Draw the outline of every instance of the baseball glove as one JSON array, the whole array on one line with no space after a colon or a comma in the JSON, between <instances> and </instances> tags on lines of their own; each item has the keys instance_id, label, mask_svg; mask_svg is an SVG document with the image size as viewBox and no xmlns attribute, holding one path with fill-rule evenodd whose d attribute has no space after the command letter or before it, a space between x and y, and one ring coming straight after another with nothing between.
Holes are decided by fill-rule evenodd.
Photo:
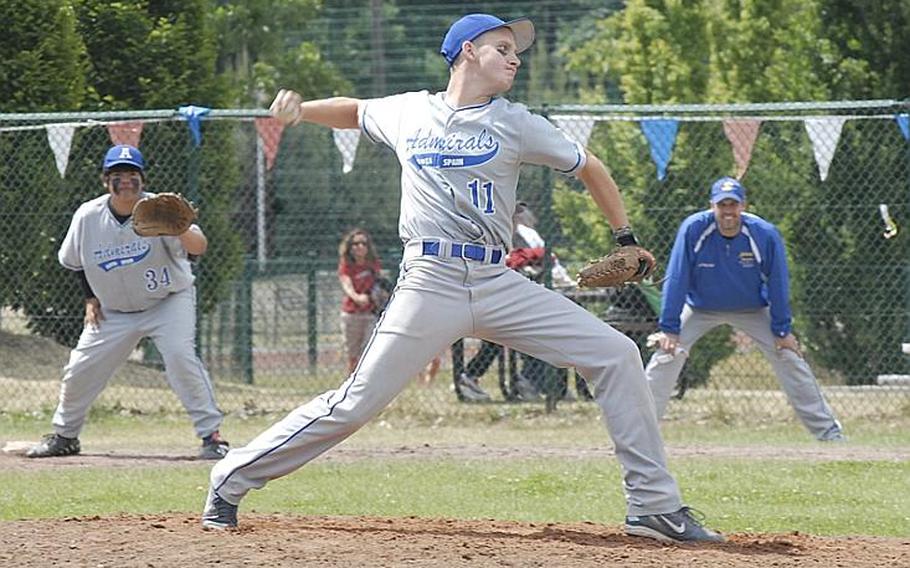
<instances>
[{"instance_id":1,"label":"baseball glove","mask_svg":"<svg viewBox=\"0 0 910 568\"><path fill-rule=\"evenodd\" d=\"M133 228L135 233L145 237L168 236L176 236L184 233L197 218L197 211L192 203L179 194L173 193L161 193L140 199L134 206L132 214Z\"/></svg>"},{"instance_id":2,"label":"baseball glove","mask_svg":"<svg viewBox=\"0 0 910 568\"><path fill-rule=\"evenodd\" d=\"M638 245L628 245L617 248L602 258L592 261L577 274L577 283L579 287L621 287L626 284L639 282L651 274L656 264L656 260L650 252Z\"/></svg>"},{"instance_id":3,"label":"baseball glove","mask_svg":"<svg viewBox=\"0 0 910 568\"><path fill-rule=\"evenodd\" d=\"M385 308L391 296L393 285L389 280L383 277L376 278L376 280L370 291L370 297L373 305L372 310L374 314L380 314Z\"/></svg>"}]
</instances>

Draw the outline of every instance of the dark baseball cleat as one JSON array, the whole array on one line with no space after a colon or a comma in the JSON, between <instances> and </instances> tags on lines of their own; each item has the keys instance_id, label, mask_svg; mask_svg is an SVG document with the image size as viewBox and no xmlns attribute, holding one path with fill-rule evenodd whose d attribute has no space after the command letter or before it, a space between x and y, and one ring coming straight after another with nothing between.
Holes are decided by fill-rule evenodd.
<instances>
[{"instance_id":1,"label":"dark baseball cleat","mask_svg":"<svg viewBox=\"0 0 910 568\"><path fill-rule=\"evenodd\" d=\"M217 431L203 438L201 448L197 458L201 459L220 460L227 454L230 448L228 442L221 438L220 433Z\"/></svg>"},{"instance_id":2,"label":"dark baseball cleat","mask_svg":"<svg viewBox=\"0 0 910 568\"><path fill-rule=\"evenodd\" d=\"M202 516L202 523L203 527L220 530L235 528L238 526L237 513L239 507L226 501L217 494L214 489L210 488L208 494L204 510Z\"/></svg>"},{"instance_id":3,"label":"dark baseball cleat","mask_svg":"<svg viewBox=\"0 0 910 568\"><path fill-rule=\"evenodd\" d=\"M75 455L80 453L81 449L80 443L78 438L67 438L54 433L43 436L41 442L30 448L26 451L26 456L30 458L36 458L51 457Z\"/></svg>"},{"instance_id":4,"label":"dark baseball cleat","mask_svg":"<svg viewBox=\"0 0 910 568\"><path fill-rule=\"evenodd\" d=\"M530 402L541 400L542 396L538 389L534 385L531 380L519 373L515 378L513 385L518 400Z\"/></svg>"},{"instance_id":5,"label":"dark baseball cleat","mask_svg":"<svg viewBox=\"0 0 910 568\"><path fill-rule=\"evenodd\" d=\"M456 387L461 396L461 399L466 402L488 402L492 400L491 396L480 387L477 378L471 376L461 372L456 383Z\"/></svg>"},{"instance_id":6,"label":"dark baseball cleat","mask_svg":"<svg viewBox=\"0 0 910 568\"><path fill-rule=\"evenodd\" d=\"M625 531L628 535L652 538L664 542L676 543L683 542L723 542L724 538L719 534L703 526L701 521L694 516L692 509L683 506L680 510L672 513L638 516L626 516Z\"/></svg>"}]
</instances>

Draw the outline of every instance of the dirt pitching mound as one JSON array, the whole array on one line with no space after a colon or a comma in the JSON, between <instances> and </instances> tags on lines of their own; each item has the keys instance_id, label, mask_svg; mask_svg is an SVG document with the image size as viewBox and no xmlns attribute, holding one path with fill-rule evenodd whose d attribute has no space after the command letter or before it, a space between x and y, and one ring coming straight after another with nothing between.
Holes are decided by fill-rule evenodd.
<instances>
[{"instance_id":1,"label":"dirt pitching mound","mask_svg":"<svg viewBox=\"0 0 910 568\"><path fill-rule=\"evenodd\" d=\"M906 566L910 555L910 540L865 537L825 538L799 534L729 535L726 544L666 546L653 541L625 536L618 527L584 523L525 523L485 520L473 521L407 518L337 517L261 515L244 512L239 530L215 531L200 528L198 517L185 514L77 518L0 522L0 566L36 567L61 566L125 567L214 566L348 567L355 566L463 566L566 567L609 566L691 568L825 566L861 567Z\"/></svg>"}]
</instances>

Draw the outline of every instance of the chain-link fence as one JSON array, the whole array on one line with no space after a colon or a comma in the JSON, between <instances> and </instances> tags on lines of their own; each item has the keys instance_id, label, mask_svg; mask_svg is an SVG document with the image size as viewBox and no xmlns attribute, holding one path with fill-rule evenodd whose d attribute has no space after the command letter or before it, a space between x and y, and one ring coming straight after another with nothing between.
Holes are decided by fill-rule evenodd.
<instances>
[{"instance_id":1,"label":"chain-link fence","mask_svg":"<svg viewBox=\"0 0 910 568\"><path fill-rule=\"evenodd\" d=\"M386 149L361 141L356 131L331 131L309 125L283 130L262 111L210 111L199 122L193 110L111 114L0 115L0 266L0 398L3 411L26 412L55 406L62 367L82 327L83 307L78 279L57 263L56 253L77 205L104 192L100 179L100 161L111 141L136 143L146 156L150 191L179 191L195 201L211 247L195 266L199 293L197 347L212 375L219 403L227 412L290 408L340 383L348 370L340 319L343 293L338 278L339 244L346 231L362 226L372 237L385 274L394 281L401 252L397 231L399 165ZM910 369L901 345L910 337L910 253L904 224L910 217L910 158L905 105L880 101L861 103L653 107L549 107L541 110L570 135L584 141L610 168L622 189L637 235L665 265L679 222L708 205L709 184L722 175L740 175L749 191L749 210L778 225L788 245L795 329L830 402L842 416L910 413ZM610 246L609 229L577 181L530 166L522 174L518 195L534 216L525 218L555 255L524 269L525 274L561 292L636 339L647 357L646 337L655 331L660 302L659 284L621 290L577 291L566 276ZM496 404L531 402L564 412L591 407L587 385L575 374L469 338L443 354L436 379L417 379L396 404L410 414L448 412L460 405L452 378L463 372L476 373ZM681 377L685 398L671 406L670 414L789 418L791 414L768 364L745 335L722 327L697 344ZM98 404L150 411L180 408L166 384L154 345L142 342L102 395Z\"/></svg>"}]
</instances>

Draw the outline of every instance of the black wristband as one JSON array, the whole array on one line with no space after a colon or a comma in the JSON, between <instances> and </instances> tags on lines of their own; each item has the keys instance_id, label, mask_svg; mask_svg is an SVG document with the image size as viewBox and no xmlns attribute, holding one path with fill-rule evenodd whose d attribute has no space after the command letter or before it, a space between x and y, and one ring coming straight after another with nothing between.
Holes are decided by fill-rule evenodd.
<instances>
[{"instance_id":1,"label":"black wristband","mask_svg":"<svg viewBox=\"0 0 910 568\"><path fill-rule=\"evenodd\" d=\"M79 280L83 293L84 299L88 299L95 298L96 296L89 283L86 276L84 271L77 271L77 276Z\"/></svg>"},{"instance_id":2,"label":"black wristband","mask_svg":"<svg viewBox=\"0 0 910 568\"><path fill-rule=\"evenodd\" d=\"M638 245L638 242L634 235L630 226L623 226L613 231L613 236L616 243L621 246L627 246Z\"/></svg>"}]
</instances>

